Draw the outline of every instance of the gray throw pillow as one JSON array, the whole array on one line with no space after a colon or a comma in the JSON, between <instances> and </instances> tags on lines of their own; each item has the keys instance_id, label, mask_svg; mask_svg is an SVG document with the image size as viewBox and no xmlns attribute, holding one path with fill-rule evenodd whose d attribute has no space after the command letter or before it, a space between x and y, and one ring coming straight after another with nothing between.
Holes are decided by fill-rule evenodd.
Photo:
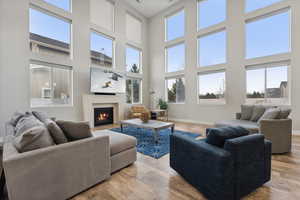
<instances>
[{"instance_id":1,"label":"gray throw pillow","mask_svg":"<svg viewBox=\"0 0 300 200\"><path fill-rule=\"evenodd\" d=\"M250 120L252 116L254 106L252 105L241 105L241 120Z\"/></svg>"},{"instance_id":2,"label":"gray throw pillow","mask_svg":"<svg viewBox=\"0 0 300 200\"><path fill-rule=\"evenodd\" d=\"M68 141L64 133L61 128L57 125L55 121L49 120L48 120L46 124L48 131L49 129L50 135L51 135L53 139L56 144L60 144L67 143Z\"/></svg>"},{"instance_id":3,"label":"gray throw pillow","mask_svg":"<svg viewBox=\"0 0 300 200\"><path fill-rule=\"evenodd\" d=\"M13 143L16 149L21 153L37 149L48 147L54 145L53 141L46 127L42 126L38 126L27 130L28 131L23 132L20 136L15 137Z\"/></svg>"},{"instance_id":4,"label":"gray throw pillow","mask_svg":"<svg viewBox=\"0 0 300 200\"><path fill-rule=\"evenodd\" d=\"M65 121L60 120L56 121L57 125L62 129L65 135L68 139L69 141L73 141L90 137L92 137L92 132L91 134L89 123L87 122L79 122Z\"/></svg>"},{"instance_id":5,"label":"gray throw pillow","mask_svg":"<svg viewBox=\"0 0 300 200\"><path fill-rule=\"evenodd\" d=\"M38 119L45 124L47 123L50 118L48 117L46 113L39 111L32 111L32 114Z\"/></svg>"},{"instance_id":6,"label":"gray throw pillow","mask_svg":"<svg viewBox=\"0 0 300 200\"><path fill-rule=\"evenodd\" d=\"M265 111L265 107L260 105L256 105L258 106L254 106L251 118L250 120L254 122L257 122L264 113Z\"/></svg>"},{"instance_id":7,"label":"gray throw pillow","mask_svg":"<svg viewBox=\"0 0 300 200\"><path fill-rule=\"evenodd\" d=\"M43 123L41 122L36 118L32 115L31 114L27 114L22 117L21 117L15 127L15 136L18 136L30 129L37 126L43 126Z\"/></svg>"},{"instance_id":8,"label":"gray throw pillow","mask_svg":"<svg viewBox=\"0 0 300 200\"><path fill-rule=\"evenodd\" d=\"M24 116L25 116L25 113L24 113L17 111L13 114L13 115L10 120L10 124L13 126L16 126L19 120Z\"/></svg>"},{"instance_id":9,"label":"gray throw pillow","mask_svg":"<svg viewBox=\"0 0 300 200\"><path fill-rule=\"evenodd\" d=\"M261 121L261 120L268 119L276 119L280 113L280 109L278 108L270 108L269 110L268 108L258 121L259 124Z\"/></svg>"},{"instance_id":10,"label":"gray throw pillow","mask_svg":"<svg viewBox=\"0 0 300 200\"><path fill-rule=\"evenodd\" d=\"M280 108L280 113L277 118L278 119L287 119L290 114L292 110L289 108Z\"/></svg>"}]
</instances>

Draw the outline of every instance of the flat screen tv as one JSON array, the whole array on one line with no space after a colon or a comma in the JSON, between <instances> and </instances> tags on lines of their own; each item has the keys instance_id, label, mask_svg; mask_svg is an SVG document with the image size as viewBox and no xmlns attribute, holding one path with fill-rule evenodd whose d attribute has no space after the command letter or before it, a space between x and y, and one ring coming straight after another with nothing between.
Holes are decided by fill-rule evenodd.
<instances>
[{"instance_id":1,"label":"flat screen tv","mask_svg":"<svg viewBox=\"0 0 300 200\"><path fill-rule=\"evenodd\" d=\"M113 70L100 68L92 67L91 66L90 75L90 87L91 93L102 94L108 94L125 93L125 87L126 82L125 75L122 74Z\"/></svg>"}]
</instances>

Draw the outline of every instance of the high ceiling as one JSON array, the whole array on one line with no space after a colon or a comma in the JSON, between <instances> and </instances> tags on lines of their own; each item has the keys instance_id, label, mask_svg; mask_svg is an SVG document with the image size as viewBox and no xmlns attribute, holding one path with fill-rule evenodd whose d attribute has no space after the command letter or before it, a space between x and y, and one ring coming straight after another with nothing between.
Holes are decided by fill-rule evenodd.
<instances>
[{"instance_id":1,"label":"high ceiling","mask_svg":"<svg viewBox=\"0 0 300 200\"><path fill-rule=\"evenodd\" d=\"M165 9L178 2L180 0L123 0L138 11L146 17L150 18L151 17L157 14L161 11Z\"/></svg>"}]
</instances>

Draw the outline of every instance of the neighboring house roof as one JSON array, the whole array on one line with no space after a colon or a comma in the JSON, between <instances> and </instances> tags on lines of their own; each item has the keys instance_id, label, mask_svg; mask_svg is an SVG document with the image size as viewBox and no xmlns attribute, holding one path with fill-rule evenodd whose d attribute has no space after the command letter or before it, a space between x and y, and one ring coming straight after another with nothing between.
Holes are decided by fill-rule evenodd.
<instances>
[{"instance_id":1,"label":"neighboring house roof","mask_svg":"<svg viewBox=\"0 0 300 200\"><path fill-rule=\"evenodd\" d=\"M70 47L70 45L64 42L57 40L56 40L46 37L36 34L32 33L30 33L30 40L37 41L41 43L45 43L45 44L57 46L62 48L69 49Z\"/></svg>"}]
</instances>

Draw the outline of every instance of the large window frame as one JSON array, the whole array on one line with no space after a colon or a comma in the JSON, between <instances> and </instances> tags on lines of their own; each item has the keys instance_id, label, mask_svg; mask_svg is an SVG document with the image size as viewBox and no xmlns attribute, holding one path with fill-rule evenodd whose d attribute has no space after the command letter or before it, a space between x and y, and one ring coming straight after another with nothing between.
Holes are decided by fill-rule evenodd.
<instances>
[{"instance_id":1,"label":"large window frame","mask_svg":"<svg viewBox=\"0 0 300 200\"><path fill-rule=\"evenodd\" d=\"M181 72L185 70L186 66L186 45L184 41L182 42L181 42L168 46L165 47L165 72L168 73ZM184 55L183 54L184 60L183 58L184 64L183 62L183 67L178 70L171 71L169 67L169 51L167 50L183 45L184 49L183 51Z\"/></svg>"},{"instance_id":2,"label":"large window frame","mask_svg":"<svg viewBox=\"0 0 300 200\"><path fill-rule=\"evenodd\" d=\"M51 63L41 62L43 61L30 60L30 66L29 64L30 71L29 75L30 77L30 87L31 89L33 84L32 81L32 75L31 70L33 69L32 66L34 65L38 65L50 69L49 89L44 91L47 95L43 97L43 93L41 99L47 99L52 101L52 103L55 99L54 88L57 85L54 85L54 70L56 69L65 70L69 72L70 78L69 88L71 93L69 98L69 103L65 103L57 104L53 103L45 104L34 104L33 101L32 95L32 91L30 88L30 104L31 108L48 107L71 107L73 106L74 92L73 84L74 78L74 74L73 67L69 66L65 66L57 64Z\"/></svg>"},{"instance_id":3,"label":"large window frame","mask_svg":"<svg viewBox=\"0 0 300 200\"><path fill-rule=\"evenodd\" d=\"M165 16L164 21L164 26L165 24L164 30L165 28L165 36L164 38L165 42L168 42L180 39L185 37L186 33L186 17L185 8L181 8L176 10L170 14ZM171 39L168 38L168 20L171 18L176 16L180 14L182 11L183 13L183 18L184 16L183 23L183 35L181 35Z\"/></svg>"},{"instance_id":4,"label":"large window frame","mask_svg":"<svg viewBox=\"0 0 300 200\"><path fill-rule=\"evenodd\" d=\"M127 44L126 47L125 52L126 50L125 54L125 58L126 68L127 73L142 74L143 72L143 53L142 49L134 46L135 45ZM138 52L139 56L139 64L138 62L139 66L139 72L134 72L130 71L128 67L129 67L127 61L127 50L130 49L131 49Z\"/></svg>"},{"instance_id":5,"label":"large window frame","mask_svg":"<svg viewBox=\"0 0 300 200\"><path fill-rule=\"evenodd\" d=\"M290 105L291 101L291 70L290 61L282 61L284 62L271 63L263 64L259 64L252 66L246 66L246 76L245 74L246 80L246 93L245 97L247 103L265 104L278 105ZM268 88L268 69L271 69L278 68L281 67L286 67L287 69L287 84L286 88L287 96L286 98L279 97L281 98L271 98L267 96L267 90L272 88ZM260 70L260 69L264 71L263 73L264 81L263 79L264 85L262 86L264 89L264 97L260 98L249 98L248 95L248 83L249 81L247 76L247 72L253 70ZM282 90L281 89L280 86L278 89Z\"/></svg>"},{"instance_id":6,"label":"large window frame","mask_svg":"<svg viewBox=\"0 0 300 200\"><path fill-rule=\"evenodd\" d=\"M126 103L129 104L133 104L131 105L138 104L142 104L143 102L143 88L142 90L143 86L143 80L142 78L130 77L128 76L126 79ZM139 81L139 101L137 102L134 101L134 91L133 84L132 82L134 81ZM127 89L128 91L127 85L127 81L131 81L130 88L131 86L130 90L131 92L130 97L130 101L128 101L128 100L127 94L128 95L127 91L128 93Z\"/></svg>"},{"instance_id":7,"label":"large window frame","mask_svg":"<svg viewBox=\"0 0 300 200\"><path fill-rule=\"evenodd\" d=\"M185 104L186 100L186 81L184 75L179 75L181 76L170 77L166 77L165 80L165 99L168 103L169 104ZM169 88L168 81L173 80L178 81L176 80L181 79L183 81L184 87L184 97L181 97L185 100L181 101L178 101L178 99L176 95L175 97L175 101L169 101Z\"/></svg>"},{"instance_id":8,"label":"large window frame","mask_svg":"<svg viewBox=\"0 0 300 200\"><path fill-rule=\"evenodd\" d=\"M67 0L69 1L68 6L69 9L64 9L64 8L59 6L56 4L51 2L51 0L41 0L52 6L54 6L58 8L63 10L64 11L68 12L72 12L72 4L73 2L72 1L74 0Z\"/></svg>"}]
</instances>

